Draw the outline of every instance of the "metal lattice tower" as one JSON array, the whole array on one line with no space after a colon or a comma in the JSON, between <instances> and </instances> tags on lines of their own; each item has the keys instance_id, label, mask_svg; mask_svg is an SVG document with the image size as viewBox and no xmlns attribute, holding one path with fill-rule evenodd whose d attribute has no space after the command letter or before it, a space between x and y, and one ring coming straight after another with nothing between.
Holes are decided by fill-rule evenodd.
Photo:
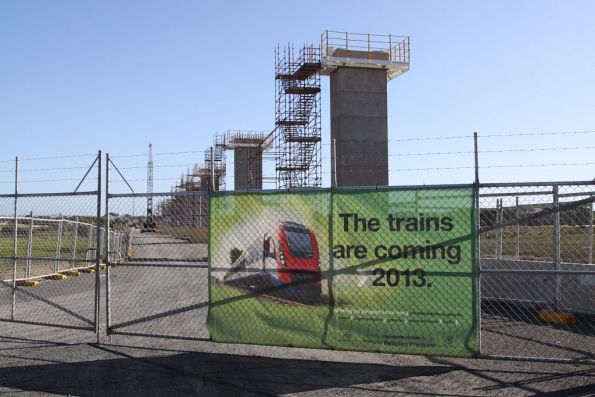
<instances>
[{"instance_id":1,"label":"metal lattice tower","mask_svg":"<svg viewBox=\"0 0 595 397\"><path fill-rule=\"evenodd\" d=\"M149 220L152 224L153 212L153 196L152 198L153 190L153 163L152 148L152 144L149 144L148 152L147 173L147 221L149 224Z\"/></svg>"},{"instance_id":2,"label":"metal lattice tower","mask_svg":"<svg viewBox=\"0 0 595 397\"><path fill-rule=\"evenodd\" d=\"M148 230L154 230L155 226L153 208L153 163L152 148L152 144L149 144L148 152L147 171L147 200L146 221L143 227Z\"/></svg>"},{"instance_id":3,"label":"metal lattice tower","mask_svg":"<svg viewBox=\"0 0 595 397\"><path fill-rule=\"evenodd\" d=\"M310 45L302 47L296 56L293 46L280 49L278 45L275 52L276 106L276 112L274 142L276 158L276 180L278 188L316 187L321 186L321 122L320 71L321 67L319 46Z\"/></svg>"}]
</instances>

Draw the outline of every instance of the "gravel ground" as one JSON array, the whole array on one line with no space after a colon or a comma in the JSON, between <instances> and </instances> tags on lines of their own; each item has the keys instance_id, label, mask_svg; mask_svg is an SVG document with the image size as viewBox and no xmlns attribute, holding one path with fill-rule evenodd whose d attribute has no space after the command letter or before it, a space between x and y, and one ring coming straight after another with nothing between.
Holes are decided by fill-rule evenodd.
<instances>
[{"instance_id":1,"label":"gravel ground","mask_svg":"<svg viewBox=\"0 0 595 397\"><path fill-rule=\"evenodd\" d=\"M571 359L588 359L595 360L595 316L577 316L577 323L569 325L556 325L546 323L538 318L538 308L526 308L498 303L484 302L482 314L482 353L492 355L535 357L551 357Z\"/></svg>"},{"instance_id":2,"label":"gravel ground","mask_svg":"<svg viewBox=\"0 0 595 397\"><path fill-rule=\"evenodd\" d=\"M254 346L217 344L205 342L119 336L106 337L99 346L90 332L0 322L0 394L13 395L137 396L185 395L223 396L252 395L339 396L345 395L366 396L406 395L429 396L525 396L538 395L561 396L583 396L595 394L595 366L477 359L459 359Z\"/></svg>"},{"instance_id":3,"label":"gravel ground","mask_svg":"<svg viewBox=\"0 0 595 397\"><path fill-rule=\"evenodd\" d=\"M201 243L194 243L167 235L149 232L142 233L140 232L131 233L131 260L146 260L163 259L167 260L178 259L198 259L205 261L208 255L208 245Z\"/></svg>"},{"instance_id":4,"label":"gravel ground","mask_svg":"<svg viewBox=\"0 0 595 397\"><path fill-rule=\"evenodd\" d=\"M124 335L102 336L99 345L93 332L5 322L0 322L0 395L66 395L89 396L203 395L209 396L260 395L336 396L348 395L524 396L531 395L574 396L595 395L595 366L544 362L445 358L223 344L202 341L153 338ZM206 269L182 267L188 264L169 261L167 266L113 267L111 277L111 319L116 331L193 338L207 338L204 303L207 296ZM573 327L552 327L531 319L535 316L500 306L495 309L486 305L484 312L482 340L485 352L492 354L592 358L595 347L591 319L582 319ZM63 281L46 281L31 291L45 299L46 303L22 293L18 295L17 313L24 320L40 319L44 322L72 326L88 326L85 319L93 319L93 273ZM10 311L10 289L0 287L0 317L6 318ZM168 246L178 246L182 242L160 240ZM105 325L105 312L102 301L100 324ZM53 303L71 311L73 316L47 303ZM105 274L101 274L102 291L105 291ZM200 248L188 247L194 256Z\"/></svg>"}]
</instances>

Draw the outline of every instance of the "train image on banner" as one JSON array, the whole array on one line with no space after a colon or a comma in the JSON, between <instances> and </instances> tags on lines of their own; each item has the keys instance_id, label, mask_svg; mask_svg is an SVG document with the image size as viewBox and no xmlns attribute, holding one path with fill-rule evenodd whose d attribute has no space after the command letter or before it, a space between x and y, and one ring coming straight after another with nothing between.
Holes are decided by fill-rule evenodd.
<instances>
[{"instance_id":1,"label":"train image on banner","mask_svg":"<svg viewBox=\"0 0 595 397\"><path fill-rule=\"evenodd\" d=\"M302 224L289 221L278 222L275 229L260 236L243 252L235 247L230 253L231 267L219 281L234 287L282 300L305 304L316 304L321 302L321 274L319 248L316 236L311 229Z\"/></svg>"}]
</instances>

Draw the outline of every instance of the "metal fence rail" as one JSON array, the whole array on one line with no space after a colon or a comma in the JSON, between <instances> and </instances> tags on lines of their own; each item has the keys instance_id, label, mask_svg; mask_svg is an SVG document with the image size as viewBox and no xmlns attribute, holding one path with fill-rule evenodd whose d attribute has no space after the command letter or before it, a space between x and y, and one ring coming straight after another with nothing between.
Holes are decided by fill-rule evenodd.
<instances>
[{"instance_id":1,"label":"metal fence rail","mask_svg":"<svg viewBox=\"0 0 595 397\"><path fill-rule=\"evenodd\" d=\"M46 218L36 217L31 213L28 217L16 217L17 239L17 264L24 262L24 266L17 265L16 271L16 280L22 284L26 281L33 281L46 278L73 275L77 272L84 271L94 266L95 262L97 240L96 236L98 228L96 224L79 221L80 216L73 216L71 220L61 215L55 218ZM125 233L110 232L109 237L116 256L122 257L126 251L129 238ZM13 230L15 226L15 218L0 216L0 224L5 236L7 230ZM0 251L0 260L12 260L14 256ZM10 274L4 272L1 277L4 281L11 282ZM103 246L105 227L99 227L100 237Z\"/></svg>"},{"instance_id":2,"label":"metal fence rail","mask_svg":"<svg viewBox=\"0 0 595 397\"><path fill-rule=\"evenodd\" d=\"M574 360L595 359L595 268L593 264L593 200L595 185L592 181L583 183L503 184L484 185L480 190L480 227L487 231L480 234L480 256L482 313L481 318L482 354L487 355L569 359Z\"/></svg>"}]
</instances>

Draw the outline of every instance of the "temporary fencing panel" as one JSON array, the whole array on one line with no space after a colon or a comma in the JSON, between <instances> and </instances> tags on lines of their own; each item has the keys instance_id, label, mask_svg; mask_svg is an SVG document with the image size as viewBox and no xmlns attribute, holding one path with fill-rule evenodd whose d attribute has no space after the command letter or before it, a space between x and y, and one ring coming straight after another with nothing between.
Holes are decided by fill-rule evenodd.
<instances>
[{"instance_id":1,"label":"temporary fencing panel","mask_svg":"<svg viewBox=\"0 0 595 397\"><path fill-rule=\"evenodd\" d=\"M550 358L577 360L595 360L595 271L593 265L593 197L595 193L595 182L582 183L486 184L480 190L480 219L482 231L480 235L481 269L481 352L487 356L504 356Z\"/></svg>"},{"instance_id":2,"label":"temporary fencing panel","mask_svg":"<svg viewBox=\"0 0 595 397\"><path fill-rule=\"evenodd\" d=\"M45 159L60 160L64 158L85 157L92 163L78 167L50 168L56 170L87 170L82 177L72 179L78 183L73 191L57 192L23 193L22 183L31 190L31 183L44 182L44 180L20 180L19 175L19 159L14 160L14 194L0 194L0 321L7 321L39 325L89 330L98 334L98 304L101 234L100 198L101 194L101 151L96 156L84 155L25 159L25 163ZM41 172L47 170L43 167L28 165L20 172ZM83 191L78 188L89 185L98 189ZM97 178L92 177L96 171Z\"/></svg>"},{"instance_id":3,"label":"temporary fencing panel","mask_svg":"<svg viewBox=\"0 0 595 397\"><path fill-rule=\"evenodd\" d=\"M210 199L210 303L208 321L209 330L214 341L371 351L468 356L477 354L477 318L475 272L475 231L474 192L472 186L439 186L433 187L342 190L321 190L251 193L213 193Z\"/></svg>"},{"instance_id":4,"label":"temporary fencing panel","mask_svg":"<svg viewBox=\"0 0 595 397\"><path fill-rule=\"evenodd\" d=\"M108 266L106 290L107 320L107 333L189 339L207 339L206 318L208 301L207 262L207 201L205 192L132 194L108 194L109 228L112 234L120 234L126 236L121 241L110 239L107 249ZM153 201L155 212L152 225L147 224L147 201L150 196Z\"/></svg>"},{"instance_id":5,"label":"temporary fencing panel","mask_svg":"<svg viewBox=\"0 0 595 397\"><path fill-rule=\"evenodd\" d=\"M79 193L29 194L18 195L16 217L7 217L7 208L13 211L15 198L3 196L0 200L0 303L0 320L89 330L96 331L97 317L98 260L96 252L98 233L102 233L98 223L97 213L98 197L97 191Z\"/></svg>"},{"instance_id":6,"label":"temporary fencing panel","mask_svg":"<svg viewBox=\"0 0 595 397\"><path fill-rule=\"evenodd\" d=\"M118 169L117 173L133 193L109 193L109 167L105 206L102 210L101 154L99 154L73 192L21 194L15 165L15 194L0 194L0 320L94 331L100 337L99 312L100 273L105 269L106 333L275 345L437 355L563 359L582 362L595 360L595 271L593 267L595 182L524 183L244 192L206 192L195 184L181 184L175 193L135 193ZM97 190L78 191L85 179L97 180ZM95 167L98 178L87 178Z\"/></svg>"}]
</instances>

